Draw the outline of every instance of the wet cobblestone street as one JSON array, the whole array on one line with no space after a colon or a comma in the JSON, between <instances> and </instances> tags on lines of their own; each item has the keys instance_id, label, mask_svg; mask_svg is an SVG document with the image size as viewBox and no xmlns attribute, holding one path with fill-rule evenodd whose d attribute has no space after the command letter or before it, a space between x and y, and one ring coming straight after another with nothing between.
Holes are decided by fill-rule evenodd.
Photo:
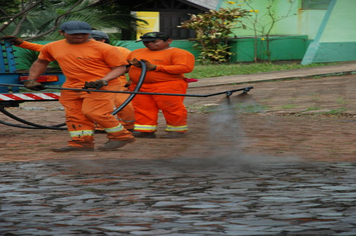
<instances>
[{"instance_id":1,"label":"wet cobblestone street","mask_svg":"<svg viewBox=\"0 0 356 236\"><path fill-rule=\"evenodd\" d=\"M356 236L356 153L355 148L356 126L356 75L331 78L269 82L251 84L256 88L248 94L232 96L228 100L224 97L197 98L186 99L189 109L188 122L190 130L184 139L161 139L165 124L161 122L155 139L140 139L116 151L108 152L53 153L50 148L63 146L69 137L67 131L28 129L0 126L0 236L70 236L74 235L115 236L119 235L148 236L312 236ZM63 111L56 109L59 104L44 104L38 105L28 104L18 109L8 109L26 120L57 124L63 122ZM191 89L191 94L202 94L230 90L234 85ZM107 140L105 134L96 134L96 146Z\"/></svg>"},{"instance_id":2,"label":"wet cobblestone street","mask_svg":"<svg viewBox=\"0 0 356 236\"><path fill-rule=\"evenodd\" d=\"M175 158L167 160L116 160L118 159L27 162L15 162L1 163L0 207L0 235L190 235L341 235L356 235L356 174L355 163L344 162L340 163L306 162L295 158L285 159L282 164L272 158L264 157L265 161L253 162L258 157L250 156L233 156L235 157L194 158Z\"/></svg>"}]
</instances>

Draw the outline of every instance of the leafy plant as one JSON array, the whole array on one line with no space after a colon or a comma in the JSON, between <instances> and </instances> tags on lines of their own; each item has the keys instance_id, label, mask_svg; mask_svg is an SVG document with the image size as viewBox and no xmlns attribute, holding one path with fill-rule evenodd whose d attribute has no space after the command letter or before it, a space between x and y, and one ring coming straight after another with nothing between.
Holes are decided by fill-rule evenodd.
<instances>
[{"instance_id":1,"label":"leafy plant","mask_svg":"<svg viewBox=\"0 0 356 236\"><path fill-rule=\"evenodd\" d=\"M180 28L195 30L196 36L193 40L197 43L193 46L202 52L197 60L205 64L219 64L228 62L229 56L233 54L227 50L230 48L228 41L233 29L240 27L244 27L241 22L241 18L247 16L249 11L238 8L227 9L221 8L218 10L211 10L208 12L197 14L198 15L192 14L190 19L181 23Z\"/></svg>"},{"instance_id":2,"label":"leafy plant","mask_svg":"<svg viewBox=\"0 0 356 236\"><path fill-rule=\"evenodd\" d=\"M24 67L31 67L32 63L33 64L35 60L36 61L39 54L40 53L35 51L22 49L21 52L21 63L22 63Z\"/></svg>"}]
</instances>

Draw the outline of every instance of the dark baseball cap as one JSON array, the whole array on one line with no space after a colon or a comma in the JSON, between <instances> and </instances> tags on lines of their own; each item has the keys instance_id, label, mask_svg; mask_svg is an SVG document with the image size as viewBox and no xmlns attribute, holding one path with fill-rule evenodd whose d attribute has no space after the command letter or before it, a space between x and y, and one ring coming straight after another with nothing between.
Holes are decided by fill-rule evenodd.
<instances>
[{"instance_id":1,"label":"dark baseball cap","mask_svg":"<svg viewBox=\"0 0 356 236\"><path fill-rule=\"evenodd\" d=\"M157 39L160 39L165 41L170 38L168 35L162 32L150 32L145 34L141 36L140 35L141 40L137 40L137 42L141 41L146 42L153 41Z\"/></svg>"},{"instance_id":2,"label":"dark baseball cap","mask_svg":"<svg viewBox=\"0 0 356 236\"><path fill-rule=\"evenodd\" d=\"M60 28L61 31L65 31L65 33L70 34L75 34L82 33L91 34L92 32L92 28L88 23L81 21L70 21L63 23Z\"/></svg>"},{"instance_id":3,"label":"dark baseball cap","mask_svg":"<svg viewBox=\"0 0 356 236\"><path fill-rule=\"evenodd\" d=\"M92 30L92 32L90 36L92 38L96 38L105 39L109 40L109 36L105 33L101 31L97 30Z\"/></svg>"}]
</instances>

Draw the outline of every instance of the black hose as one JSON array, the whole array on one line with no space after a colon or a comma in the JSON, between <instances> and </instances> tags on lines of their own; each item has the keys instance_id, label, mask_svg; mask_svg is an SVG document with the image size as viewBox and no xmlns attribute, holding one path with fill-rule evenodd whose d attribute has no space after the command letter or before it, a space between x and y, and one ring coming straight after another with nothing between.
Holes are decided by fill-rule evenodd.
<instances>
[{"instance_id":1,"label":"black hose","mask_svg":"<svg viewBox=\"0 0 356 236\"><path fill-rule=\"evenodd\" d=\"M60 127L65 125L65 123L59 124L52 126L45 126L36 124L25 120L18 117L7 111L2 107L0 107L0 111L4 114L13 119L23 123L29 125L33 126L33 128L42 129L49 129L62 130L66 130L66 128L62 128Z\"/></svg>"},{"instance_id":2,"label":"black hose","mask_svg":"<svg viewBox=\"0 0 356 236\"><path fill-rule=\"evenodd\" d=\"M147 67L145 63L141 61L139 61L141 65L142 69L140 77L138 82L133 92L139 92L140 89L144 81L146 74L147 71ZM116 115L119 111L120 111L128 104L129 104L136 95L135 93L131 93L129 97L117 108L110 114Z\"/></svg>"},{"instance_id":3,"label":"black hose","mask_svg":"<svg viewBox=\"0 0 356 236\"><path fill-rule=\"evenodd\" d=\"M41 128L36 127L32 126L27 126L16 124L10 123L0 120L0 124L4 124L5 125L19 128L34 129L43 129Z\"/></svg>"}]
</instances>

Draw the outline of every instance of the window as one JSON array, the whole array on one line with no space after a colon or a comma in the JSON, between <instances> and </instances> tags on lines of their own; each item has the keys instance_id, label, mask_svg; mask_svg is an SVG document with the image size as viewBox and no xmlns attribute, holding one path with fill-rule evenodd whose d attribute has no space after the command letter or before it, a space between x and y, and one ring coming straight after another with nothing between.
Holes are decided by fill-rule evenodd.
<instances>
[{"instance_id":1,"label":"window","mask_svg":"<svg viewBox=\"0 0 356 236\"><path fill-rule=\"evenodd\" d=\"M305 10L327 10L328 7L331 0L302 0L302 9Z\"/></svg>"}]
</instances>

